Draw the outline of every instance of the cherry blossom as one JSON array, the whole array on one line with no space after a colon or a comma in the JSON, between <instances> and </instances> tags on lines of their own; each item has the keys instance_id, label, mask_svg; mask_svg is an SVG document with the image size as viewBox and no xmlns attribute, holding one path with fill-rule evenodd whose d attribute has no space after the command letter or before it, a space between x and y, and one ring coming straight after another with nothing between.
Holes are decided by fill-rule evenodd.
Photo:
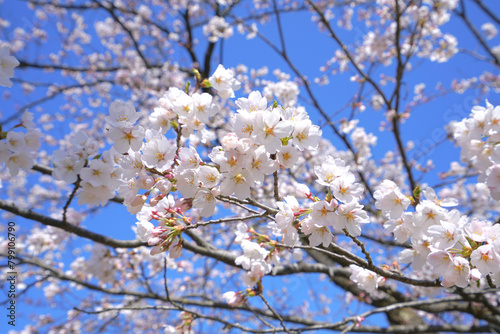
<instances>
[{"instance_id":1,"label":"cherry blossom","mask_svg":"<svg viewBox=\"0 0 500 334\"><path fill-rule=\"evenodd\" d=\"M234 91L239 89L241 84L234 77L234 73L231 69L226 69L220 64L217 69L209 79L210 84L217 90L218 95L224 99L227 99L235 96Z\"/></svg>"},{"instance_id":2,"label":"cherry blossom","mask_svg":"<svg viewBox=\"0 0 500 334\"><path fill-rule=\"evenodd\" d=\"M369 293L371 293L377 289L379 285L383 282L383 278L378 276L373 272L355 265L349 265L352 272L350 279L355 282L363 289Z\"/></svg>"},{"instance_id":3,"label":"cherry blossom","mask_svg":"<svg viewBox=\"0 0 500 334\"><path fill-rule=\"evenodd\" d=\"M14 57L10 55L9 49L6 45L0 48L0 86L7 87L12 87L12 83L9 79L14 78L14 68L20 65L18 60Z\"/></svg>"}]
</instances>

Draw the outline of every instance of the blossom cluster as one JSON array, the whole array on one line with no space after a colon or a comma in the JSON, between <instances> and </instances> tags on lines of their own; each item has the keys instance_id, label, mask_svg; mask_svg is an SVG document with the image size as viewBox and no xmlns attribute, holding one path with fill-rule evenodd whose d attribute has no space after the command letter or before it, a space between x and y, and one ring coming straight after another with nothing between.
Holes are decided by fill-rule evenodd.
<instances>
[{"instance_id":1,"label":"blossom cluster","mask_svg":"<svg viewBox=\"0 0 500 334\"><path fill-rule=\"evenodd\" d=\"M276 215L276 222L271 224L275 235L282 235L285 244L293 246L298 242L298 228L304 234L309 236L309 245L316 246L322 244L326 247L332 242L333 238L330 228L339 234L345 231L354 236L359 236L361 232L361 225L369 222L368 215L359 202L363 196L364 188L356 182L354 174L349 170L349 166L345 166L345 162L338 158L329 157L319 166L315 166L314 171L317 177L317 183L326 187L328 193L324 201L312 196L310 191L304 184L297 189L301 195L311 200L311 205L307 207L301 207L294 196L286 196L284 201L277 203L280 210Z\"/></svg>"},{"instance_id":2,"label":"blossom cluster","mask_svg":"<svg viewBox=\"0 0 500 334\"><path fill-rule=\"evenodd\" d=\"M10 80L14 75L14 68L20 65L19 61L14 57L10 55L9 48L6 46L0 48L0 86L7 87L12 87L12 83Z\"/></svg>"},{"instance_id":3,"label":"blossom cluster","mask_svg":"<svg viewBox=\"0 0 500 334\"><path fill-rule=\"evenodd\" d=\"M491 196L496 200L500 200L500 144L500 106L495 107L486 101L486 107L477 106L473 107L469 118L466 118L459 122L452 123L451 126L453 137L462 150L461 153L461 160L470 164L473 169L479 172L479 182L487 185L490 191Z\"/></svg>"},{"instance_id":4,"label":"blossom cluster","mask_svg":"<svg viewBox=\"0 0 500 334\"><path fill-rule=\"evenodd\" d=\"M382 210L388 219L384 226L389 231L393 232L397 242L403 243L411 239L411 249L406 249L400 253L400 261L406 263L412 262L413 270L428 269L436 277L443 277L442 285L446 287L455 285L463 288L469 285L471 280L476 281L490 276L494 282L500 282L500 226L485 220L470 218L456 210L446 209L458 204L458 200L451 198L439 199L433 189L429 187L423 190L424 200L418 193L419 202L415 206L415 210L411 212L404 211L415 198L410 199L403 196L397 186L391 181L386 180L380 185L375 193L376 207Z\"/></svg>"},{"instance_id":5,"label":"blossom cluster","mask_svg":"<svg viewBox=\"0 0 500 334\"><path fill-rule=\"evenodd\" d=\"M5 140L0 140L0 163L5 163L7 168L9 169L10 175L15 176L18 174L20 169L29 170L35 163L36 152L38 151L41 145L41 133L35 126L32 113L25 111L21 118L21 122L12 129L9 130L0 134L0 138ZM26 130L25 132L15 131L18 129L22 129Z\"/></svg>"},{"instance_id":6,"label":"blossom cluster","mask_svg":"<svg viewBox=\"0 0 500 334\"><path fill-rule=\"evenodd\" d=\"M176 88L170 88L159 101L154 111L143 124L148 124L148 130L139 124L140 115L131 103L117 100L111 104L106 118L105 135L113 145L111 149L101 154L97 154L99 146L81 130L70 140L67 149L54 152L54 177L67 183L80 182L79 204L105 204L117 191L129 211L138 216L137 233L139 239L153 246L152 255L168 250L173 258L180 256L182 231L192 220L185 215L187 210L194 208L201 217L209 217L215 213L217 196L234 196L239 199L250 197L252 189L264 183L266 177L281 169L291 168L297 160L301 151L315 149L321 136L320 128L313 124L303 109L292 107L268 106L266 98L256 91L250 93L248 98L241 98L236 101L238 109L229 121L231 131L226 134L208 155L209 161L202 159L195 148L186 144L183 138L189 138L193 133L200 134L206 142L214 139L206 129L206 125L220 109L208 93L187 92ZM234 73L219 66L212 77L207 80L223 99L234 96L234 90L239 88L239 83L234 78ZM169 138L168 131L173 129L178 139ZM154 227L151 220L157 220L160 226ZM258 267L254 265L247 268L252 272ZM266 274L270 269L266 267L261 271ZM180 199L174 199L173 194L178 194ZM348 183L355 179L351 174ZM345 196L350 192L344 190Z\"/></svg>"},{"instance_id":7,"label":"blossom cluster","mask_svg":"<svg viewBox=\"0 0 500 334\"><path fill-rule=\"evenodd\" d=\"M285 106L268 103L268 98L257 91L236 100L237 110L229 116L225 134L218 139L207 127L214 117L222 113L221 101L231 98L240 85L233 72L220 65L210 78L202 82L201 87L214 89L221 100L206 92L184 90L170 87L159 100L155 109L148 117L142 117L131 103L118 100L110 104L103 131L113 147L100 154L102 146L81 129L66 141L66 147L53 153L54 179L74 184L80 189L78 203L91 205L104 204L118 193L129 211L137 216L137 238L152 246L151 255L167 251L171 259L182 255L182 234L202 217L210 217L216 213L218 199L232 197L240 201L252 197L268 182L276 181L278 171L293 168L304 152L313 152L318 148L322 133L318 126L314 125L303 108L296 106L297 87L283 76L278 84L267 84L266 95L279 95L274 90L281 92ZM471 280L478 281L490 276L494 283L500 281L500 228L488 221L468 217L457 210L446 209L459 203L451 198L439 199L432 188L416 189L413 196L405 196L395 182L383 179L374 193L375 205L386 219L384 226L401 244L411 240L411 248L401 252L401 262L412 262L415 270L426 268L434 275L443 277L443 285L465 287ZM292 248L302 243L301 234L307 238L310 246L328 247L333 242L333 234L345 234L352 238L360 236L363 225L369 223L370 218L363 204L365 189L344 159L330 155L321 159L312 169L316 178L317 191L326 193L323 199L314 195L304 183L296 186L297 197L289 195L281 199L277 188L274 198L278 211L267 227L287 247ZM493 198L498 199L498 175L500 171L498 143L500 109L488 103L486 108L475 107L470 118L453 125L454 137L462 148L462 158L480 173L480 181L487 185ZM241 280L250 288L260 285L263 276L271 271L271 265L280 261L278 243L240 223L237 228L236 243L241 245L244 253L234 262L247 271ZM20 168L29 169L34 163L29 152L40 148L40 134L34 127L32 114L25 112L20 125L27 129L26 133L8 131L0 145L0 156L14 176ZM366 160L371 154L369 147L377 139L349 122L343 128L344 133L352 132L353 144ZM351 279L368 292L373 292L384 280L373 272L353 265ZM194 146L188 145L194 134L207 144L218 143L203 158ZM233 303L243 302L245 295L227 294Z\"/></svg>"}]
</instances>

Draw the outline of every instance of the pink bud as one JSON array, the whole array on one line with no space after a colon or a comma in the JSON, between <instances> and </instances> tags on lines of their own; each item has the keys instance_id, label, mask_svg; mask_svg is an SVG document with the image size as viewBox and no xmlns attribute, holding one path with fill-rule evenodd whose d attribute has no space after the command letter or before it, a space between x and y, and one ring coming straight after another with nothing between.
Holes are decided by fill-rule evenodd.
<instances>
[{"instance_id":1,"label":"pink bud","mask_svg":"<svg viewBox=\"0 0 500 334\"><path fill-rule=\"evenodd\" d=\"M159 201L165 197L165 195L161 194L160 194L156 196L155 197L150 199L149 202L151 206L153 206L157 205Z\"/></svg>"},{"instance_id":2,"label":"pink bud","mask_svg":"<svg viewBox=\"0 0 500 334\"><path fill-rule=\"evenodd\" d=\"M147 196L143 195L136 195L132 201L131 200L131 205L134 207L138 206L142 206L145 202L147 200Z\"/></svg>"},{"instance_id":3,"label":"pink bud","mask_svg":"<svg viewBox=\"0 0 500 334\"><path fill-rule=\"evenodd\" d=\"M153 256L158 254L164 251L161 247L162 246L158 245L154 247L151 250L150 255L152 255Z\"/></svg>"},{"instance_id":4,"label":"pink bud","mask_svg":"<svg viewBox=\"0 0 500 334\"><path fill-rule=\"evenodd\" d=\"M296 188L296 190L297 196L304 197L302 198L307 198L311 196L311 192L309 188L306 185L302 184L298 184Z\"/></svg>"},{"instance_id":5,"label":"pink bud","mask_svg":"<svg viewBox=\"0 0 500 334\"><path fill-rule=\"evenodd\" d=\"M162 240L160 237L153 237L148 240L148 245L151 246L159 244Z\"/></svg>"}]
</instances>

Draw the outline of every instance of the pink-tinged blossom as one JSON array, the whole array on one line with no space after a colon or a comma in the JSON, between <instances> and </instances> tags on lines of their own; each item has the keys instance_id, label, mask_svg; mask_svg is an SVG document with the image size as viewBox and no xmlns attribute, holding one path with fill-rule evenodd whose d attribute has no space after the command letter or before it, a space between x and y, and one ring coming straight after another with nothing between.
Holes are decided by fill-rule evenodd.
<instances>
[{"instance_id":1,"label":"pink-tinged blossom","mask_svg":"<svg viewBox=\"0 0 500 334\"><path fill-rule=\"evenodd\" d=\"M388 180L384 180L379 186L375 192L374 197L376 200L375 205L377 209L382 210L383 213L387 215L392 219L396 220L400 218L409 205L411 201L405 196L401 192L396 184L392 181Z\"/></svg>"},{"instance_id":2,"label":"pink-tinged blossom","mask_svg":"<svg viewBox=\"0 0 500 334\"><path fill-rule=\"evenodd\" d=\"M85 161L83 160L79 160L77 157L68 155L64 152L60 151L54 151L55 162L54 160L55 167L53 173L53 177L57 180L63 181L69 184L75 182L80 171L84 167Z\"/></svg>"},{"instance_id":3,"label":"pink-tinged blossom","mask_svg":"<svg viewBox=\"0 0 500 334\"><path fill-rule=\"evenodd\" d=\"M201 181L202 186L206 188L211 188L215 186L220 182L221 176L221 175L217 169L217 168L205 165L204 166L200 166L198 172L198 178L200 183Z\"/></svg>"},{"instance_id":4,"label":"pink-tinged blossom","mask_svg":"<svg viewBox=\"0 0 500 334\"><path fill-rule=\"evenodd\" d=\"M439 225L434 225L428 228L428 235L432 237L433 242L433 246L438 249L443 250L453 247L456 244L464 245L468 244L467 240L466 240L464 235L463 228L466 222L466 218L461 216L460 212L457 210L453 210L446 214L446 220L441 221Z\"/></svg>"},{"instance_id":5,"label":"pink-tinged blossom","mask_svg":"<svg viewBox=\"0 0 500 334\"><path fill-rule=\"evenodd\" d=\"M427 258L427 262L431 265L434 273L439 276L443 273L453 270L453 262L451 254L447 251L443 250L435 250L429 254Z\"/></svg>"},{"instance_id":6,"label":"pink-tinged blossom","mask_svg":"<svg viewBox=\"0 0 500 334\"><path fill-rule=\"evenodd\" d=\"M496 164L492 166L487 170L486 171L486 183L490 191L492 198L498 201L500 201L500 164Z\"/></svg>"},{"instance_id":7,"label":"pink-tinged blossom","mask_svg":"<svg viewBox=\"0 0 500 334\"><path fill-rule=\"evenodd\" d=\"M447 272L443 276L442 286L446 287L450 287L454 285L458 287L464 288L468 286L470 278L470 266L469 261L464 258L456 255L453 259L453 266L451 271Z\"/></svg>"},{"instance_id":8,"label":"pink-tinged blossom","mask_svg":"<svg viewBox=\"0 0 500 334\"><path fill-rule=\"evenodd\" d=\"M349 168L345 166L345 162L338 158L335 159L329 155L326 160L319 166L314 166L314 172L318 178L316 181L320 184L326 186L334 186L334 181L348 172Z\"/></svg>"},{"instance_id":9,"label":"pink-tinged blossom","mask_svg":"<svg viewBox=\"0 0 500 334\"><path fill-rule=\"evenodd\" d=\"M176 206L176 202L173 196L170 194L159 201L155 207L155 210L161 215L166 215L170 213L175 210Z\"/></svg>"},{"instance_id":10,"label":"pink-tinged blossom","mask_svg":"<svg viewBox=\"0 0 500 334\"><path fill-rule=\"evenodd\" d=\"M187 148L185 147L181 147L178 152L179 157L176 161L180 164L179 165L177 169L178 171L188 169L194 169L198 168L199 164L200 164L201 160L195 148L191 147Z\"/></svg>"},{"instance_id":11,"label":"pink-tinged blossom","mask_svg":"<svg viewBox=\"0 0 500 334\"><path fill-rule=\"evenodd\" d=\"M338 218L336 219L334 227L338 230L345 228L349 231L348 232L355 236L359 236L361 233L361 228L360 224L364 224L369 223L369 219L367 213L363 209L363 205L356 202L352 202L350 203L342 204L338 206L337 210Z\"/></svg>"},{"instance_id":12,"label":"pink-tinged blossom","mask_svg":"<svg viewBox=\"0 0 500 334\"><path fill-rule=\"evenodd\" d=\"M137 194L140 189L139 183L138 182L136 178L131 178L129 179L121 179L121 183L117 190L118 194L123 197L125 198L125 202L131 202L132 200Z\"/></svg>"},{"instance_id":13,"label":"pink-tinged blossom","mask_svg":"<svg viewBox=\"0 0 500 334\"><path fill-rule=\"evenodd\" d=\"M239 152L235 150L228 151L224 151L221 147L214 147L209 155L210 159L216 164L220 166L220 170L223 172L236 172L240 170L244 167L244 155Z\"/></svg>"},{"instance_id":14,"label":"pink-tinged blossom","mask_svg":"<svg viewBox=\"0 0 500 334\"><path fill-rule=\"evenodd\" d=\"M106 134L109 139L113 142L113 146L118 153L125 153L129 151L129 149L135 152L140 151L143 141L145 132L143 127L139 126L135 126L131 128L113 128L109 130Z\"/></svg>"},{"instance_id":15,"label":"pink-tinged blossom","mask_svg":"<svg viewBox=\"0 0 500 334\"><path fill-rule=\"evenodd\" d=\"M81 205L87 204L90 206L95 206L99 204L103 206L114 196L114 192L110 189L104 185L97 186L93 186L93 185L87 182L82 182L81 191L78 200L78 204Z\"/></svg>"},{"instance_id":16,"label":"pink-tinged blossom","mask_svg":"<svg viewBox=\"0 0 500 334\"><path fill-rule=\"evenodd\" d=\"M437 194L436 196L435 190L430 187L426 187L422 192L426 198L427 199L442 207L448 207L457 206L458 204L458 200L454 198L450 198L438 199Z\"/></svg>"},{"instance_id":17,"label":"pink-tinged blossom","mask_svg":"<svg viewBox=\"0 0 500 334\"><path fill-rule=\"evenodd\" d=\"M123 169L123 173L124 177L128 178L137 177L144 168L143 161L142 161L140 152L128 151L126 155L122 155L118 163Z\"/></svg>"},{"instance_id":18,"label":"pink-tinged blossom","mask_svg":"<svg viewBox=\"0 0 500 334\"><path fill-rule=\"evenodd\" d=\"M171 259L175 259L179 258L182 254L182 244L180 240L180 238L175 238L175 239L170 245L168 249L169 254L168 255L169 258Z\"/></svg>"},{"instance_id":19,"label":"pink-tinged blossom","mask_svg":"<svg viewBox=\"0 0 500 334\"><path fill-rule=\"evenodd\" d=\"M200 188L197 192L193 200L193 207L200 209L200 214L204 217L208 217L213 215L215 211L216 207L216 198L210 190L204 188Z\"/></svg>"},{"instance_id":20,"label":"pink-tinged blossom","mask_svg":"<svg viewBox=\"0 0 500 334\"><path fill-rule=\"evenodd\" d=\"M264 261L269 252L256 243L245 239L243 239L241 243L242 248L244 253L243 255L239 256L235 259L235 264L240 265L247 270L251 270L252 262L259 261Z\"/></svg>"},{"instance_id":21,"label":"pink-tinged blossom","mask_svg":"<svg viewBox=\"0 0 500 334\"><path fill-rule=\"evenodd\" d=\"M158 106L154 108L154 112L149 116L149 120L153 129L156 130L160 130L161 133L164 134L170 129L171 125L171 121L176 118L177 115L172 104L167 92L158 102Z\"/></svg>"},{"instance_id":22,"label":"pink-tinged blossom","mask_svg":"<svg viewBox=\"0 0 500 334\"><path fill-rule=\"evenodd\" d=\"M296 187L296 192L297 196L304 198L308 198L312 196L312 194L308 186L304 184L297 184Z\"/></svg>"},{"instance_id":23,"label":"pink-tinged blossom","mask_svg":"<svg viewBox=\"0 0 500 334\"><path fill-rule=\"evenodd\" d=\"M311 234L309 236L309 245L315 247L321 245L319 244L323 244L324 247L328 247L332 241L333 240L333 236L330 231L331 230L327 227L317 227L319 228L313 230Z\"/></svg>"},{"instance_id":24,"label":"pink-tinged blossom","mask_svg":"<svg viewBox=\"0 0 500 334\"><path fill-rule=\"evenodd\" d=\"M239 98L236 102L236 104L240 109L237 110L238 113L252 113L258 111L262 111L266 110L267 106L267 101L266 97L262 97L261 93L258 91L252 91L247 98Z\"/></svg>"},{"instance_id":25,"label":"pink-tinged blossom","mask_svg":"<svg viewBox=\"0 0 500 334\"><path fill-rule=\"evenodd\" d=\"M290 246L294 246L298 240L298 234L297 230L293 225L295 218L295 213L298 213L300 210L300 206L295 197L291 196L285 196L283 201L277 203L279 210L275 217L275 222L269 223L268 227L269 226L272 230L275 235L279 236L283 236L283 243Z\"/></svg>"},{"instance_id":26,"label":"pink-tinged blossom","mask_svg":"<svg viewBox=\"0 0 500 334\"><path fill-rule=\"evenodd\" d=\"M99 144L84 132L80 130L70 138L70 142L73 146L71 151L80 158L85 159L96 154L99 148Z\"/></svg>"},{"instance_id":27,"label":"pink-tinged blossom","mask_svg":"<svg viewBox=\"0 0 500 334\"><path fill-rule=\"evenodd\" d=\"M216 43L219 38L226 39L233 35L233 27L227 22L226 22L224 17L214 16L210 20L203 28L203 33L208 39L211 43Z\"/></svg>"},{"instance_id":28,"label":"pink-tinged blossom","mask_svg":"<svg viewBox=\"0 0 500 334\"><path fill-rule=\"evenodd\" d=\"M26 128L27 129L34 129L35 127L34 119L34 115L32 112L26 111L22 114L21 121L22 126Z\"/></svg>"},{"instance_id":29,"label":"pink-tinged blossom","mask_svg":"<svg viewBox=\"0 0 500 334\"><path fill-rule=\"evenodd\" d=\"M241 222L237 224L235 233L236 235L235 243L240 244L241 244L242 241L249 238L248 230L248 226L245 223Z\"/></svg>"},{"instance_id":30,"label":"pink-tinged blossom","mask_svg":"<svg viewBox=\"0 0 500 334\"><path fill-rule=\"evenodd\" d=\"M241 85L240 82L235 79L233 71L229 69L225 69L222 65L219 65L217 69L209 79L210 84L216 89L218 94L221 98L226 99L233 97L235 98L234 91L239 89Z\"/></svg>"},{"instance_id":31,"label":"pink-tinged blossom","mask_svg":"<svg viewBox=\"0 0 500 334\"><path fill-rule=\"evenodd\" d=\"M34 152L39 150L41 146L41 141L42 133L37 130L33 129L29 129L25 135L24 137L26 148L30 151Z\"/></svg>"},{"instance_id":32,"label":"pink-tinged blossom","mask_svg":"<svg viewBox=\"0 0 500 334\"><path fill-rule=\"evenodd\" d=\"M239 172L232 172L224 174L224 179L220 186L222 195L229 196L233 194L240 199L247 199L250 195L250 186L254 184L254 181L249 171L244 169Z\"/></svg>"},{"instance_id":33,"label":"pink-tinged blossom","mask_svg":"<svg viewBox=\"0 0 500 334\"><path fill-rule=\"evenodd\" d=\"M369 270L360 267L356 265L350 265L351 273L350 279L354 282L358 284L359 287L369 293L373 293L384 280L383 277L380 277L375 273Z\"/></svg>"},{"instance_id":34,"label":"pink-tinged blossom","mask_svg":"<svg viewBox=\"0 0 500 334\"><path fill-rule=\"evenodd\" d=\"M333 182L330 188L335 198L343 202L347 203L355 201L359 201L363 197L364 189L362 185L358 183L355 183L355 178L354 174L348 171L341 177L340 177Z\"/></svg>"},{"instance_id":35,"label":"pink-tinged blossom","mask_svg":"<svg viewBox=\"0 0 500 334\"><path fill-rule=\"evenodd\" d=\"M172 104L175 112L181 117L192 117L194 116L193 111L194 113L194 102L192 97L187 94L183 91L180 91L177 96L175 100L172 100Z\"/></svg>"},{"instance_id":36,"label":"pink-tinged blossom","mask_svg":"<svg viewBox=\"0 0 500 334\"><path fill-rule=\"evenodd\" d=\"M264 275L269 272L270 272L270 265L268 264L264 261L254 261L256 262L252 262L251 270L247 272L242 275L242 279L243 283L247 285L249 287L253 287L257 282L261 280Z\"/></svg>"},{"instance_id":37,"label":"pink-tinged blossom","mask_svg":"<svg viewBox=\"0 0 500 334\"><path fill-rule=\"evenodd\" d=\"M192 96L193 100L193 105L194 113L199 120L204 123L208 122L210 117L214 115L217 111L217 108L212 102L213 99L211 94L205 93L200 94L195 92Z\"/></svg>"},{"instance_id":38,"label":"pink-tinged blossom","mask_svg":"<svg viewBox=\"0 0 500 334\"><path fill-rule=\"evenodd\" d=\"M295 213L299 211L300 207L295 197L291 196L285 196L283 201L277 203L279 210L275 217L276 225L277 223L278 228L282 229L286 229L287 227L291 226L295 218Z\"/></svg>"},{"instance_id":39,"label":"pink-tinged blossom","mask_svg":"<svg viewBox=\"0 0 500 334\"><path fill-rule=\"evenodd\" d=\"M291 124L287 121L282 121L279 113L275 109L271 111L269 110L258 112L255 118L255 121L253 134L256 138L256 142L265 146L267 152L274 154L282 145L281 139L289 136L292 130Z\"/></svg>"},{"instance_id":40,"label":"pink-tinged blossom","mask_svg":"<svg viewBox=\"0 0 500 334\"><path fill-rule=\"evenodd\" d=\"M481 29L484 35L487 39L492 39L497 35L498 31L495 26L495 25L489 22L485 23L481 26Z\"/></svg>"},{"instance_id":41,"label":"pink-tinged blossom","mask_svg":"<svg viewBox=\"0 0 500 334\"><path fill-rule=\"evenodd\" d=\"M322 132L317 125L313 125L309 119L305 119L294 123L293 138L293 143L298 149L302 151L305 149L311 150L316 149L318 145L319 139L321 139Z\"/></svg>"},{"instance_id":42,"label":"pink-tinged blossom","mask_svg":"<svg viewBox=\"0 0 500 334\"><path fill-rule=\"evenodd\" d=\"M431 251L430 248L431 243L429 237L423 236L417 239L412 238L412 245L413 249L404 249L400 254L399 258L400 262L405 263L412 263L412 268L417 271L421 269L425 265L427 257Z\"/></svg>"},{"instance_id":43,"label":"pink-tinged blossom","mask_svg":"<svg viewBox=\"0 0 500 334\"><path fill-rule=\"evenodd\" d=\"M478 281L482 278L482 274L480 272L477 268L472 268L470 272L470 278L473 282L477 282Z\"/></svg>"},{"instance_id":44,"label":"pink-tinged blossom","mask_svg":"<svg viewBox=\"0 0 500 334\"><path fill-rule=\"evenodd\" d=\"M264 180L265 175L269 175L276 171L276 165L275 161L270 158L264 146L258 146L253 152L249 158L245 166L251 174L253 179L257 182L262 183Z\"/></svg>"},{"instance_id":45,"label":"pink-tinged blossom","mask_svg":"<svg viewBox=\"0 0 500 334\"><path fill-rule=\"evenodd\" d=\"M497 253L494 248L492 244L487 244L479 247L473 251L470 257L471 259L471 264L479 270L483 276L490 274L497 274L500 270L500 254Z\"/></svg>"},{"instance_id":46,"label":"pink-tinged blossom","mask_svg":"<svg viewBox=\"0 0 500 334\"><path fill-rule=\"evenodd\" d=\"M155 184L155 181L153 177L144 171L140 173L138 179L137 178L137 183L140 189L148 190L152 188Z\"/></svg>"},{"instance_id":47,"label":"pink-tinged blossom","mask_svg":"<svg viewBox=\"0 0 500 334\"><path fill-rule=\"evenodd\" d=\"M172 143L160 133L150 130L146 130L146 138L147 142L143 145L142 150L142 159L146 166L150 168L154 168L160 171L163 171L171 167L173 163L176 150L176 146Z\"/></svg>"},{"instance_id":48,"label":"pink-tinged blossom","mask_svg":"<svg viewBox=\"0 0 500 334\"><path fill-rule=\"evenodd\" d=\"M125 129L132 128L139 117L139 113L135 111L135 107L129 102L125 102L118 100L112 103L109 108L109 116L105 117L106 122L113 127L123 128Z\"/></svg>"},{"instance_id":49,"label":"pink-tinged blossom","mask_svg":"<svg viewBox=\"0 0 500 334\"><path fill-rule=\"evenodd\" d=\"M404 213L399 219L395 220L389 220L384 223L384 228L390 232L394 233L394 237L397 242L402 243L406 242L412 235L415 229L413 222L412 213Z\"/></svg>"},{"instance_id":50,"label":"pink-tinged blossom","mask_svg":"<svg viewBox=\"0 0 500 334\"><path fill-rule=\"evenodd\" d=\"M222 149L226 151L234 150L237 149L238 146L239 138L236 133L230 132L223 137L221 141Z\"/></svg>"},{"instance_id":51,"label":"pink-tinged blossom","mask_svg":"<svg viewBox=\"0 0 500 334\"><path fill-rule=\"evenodd\" d=\"M157 190L158 189L162 194L166 195L171 191L173 184L169 180L165 179L161 179L155 182L157 183L155 185Z\"/></svg>"},{"instance_id":52,"label":"pink-tinged blossom","mask_svg":"<svg viewBox=\"0 0 500 334\"><path fill-rule=\"evenodd\" d=\"M123 204L126 206L127 210L130 214L136 214L141 211L144 205L147 200L148 196L143 194L137 194L136 196L130 197L125 198L125 200Z\"/></svg>"},{"instance_id":53,"label":"pink-tinged blossom","mask_svg":"<svg viewBox=\"0 0 500 334\"><path fill-rule=\"evenodd\" d=\"M283 243L288 246L293 247L297 244L299 237L297 229L294 226L290 225L285 228L281 229L280 229L278 233L272 232L276 235L282 236L283 238Z\"/></svg>"},{"instance_id":54,"label":"pink-tinged blossom","mask_svg":"<svg viewBox=\"0 0 500 334\"><path fill-rule=\"evenodd\" d=\"M427 261L432 267L433 272L438 276L443 276L442 285L445 287L449 287L455 285L464 288L469 284L470 274L470 266L468 261L462 257L458 256L453 257L451 254L446 251L433 251L428 255Z\"/></svg>"},{"instance_id":55,"label":"pink-tinged blossom","mask_svg":"<svg viewBox=\"0 0 500 334\"><path fill-rule=\"evenodd\" d=\"M465 229L466 235L471 239L476 242L482 242L486 241L488 233L491 227L491 223L487 221L479 220L477 218L473 218L470 224L467 224L464 229Z\"/></svg>"},{"instance_id":56,"label":"pink-tinged blossom","mask_svg":"<svg viewBox=\"0 0 500 334\"><path fill-rule=\"evenodd\" d=\"M299 153L297 149L293 146L290 145L282 147L277 151L277 159L279 164L281 168L292 168L297 162L299 158Z\"/></svg>"},{"instance_id":57,"label":"pink-tinged blossom","mask_svg":"<svg viewBox=\"0 0 500 334\"><path fill-rule=\"evenodd\" d=\"M153 231L155 227L151 222L147 221L139 221L135 223L137 227L136 230L136 235L139 240L143 242L148 242L148 241L153 235Z\"/></svg>"},{"instance_id":58,"label":"pink-tinged blossom","mask_svg":"<svg viewBox=\"0 0 500 334\"><path fill-rule=\"evenodd\" d=\"M193 198L196 193L198 189L198 174L193 170L185 170L180 173L175 173L175 179L177 180L176 187L178 191L180 191L181 195L185 198Z\"/></svg>"},{"instance_id":59,"label":"pink-tinged blossom","mask_svg":"<svg viewBox=\"0 0 500 334\"><path fill-rule=\"evenodd\" d=\"M0 49L0 86L7 87L12 87L12 83L9 79L14 77L14 68L20 65L18 60L14 57L10 55L9 47L5 46Z\"/></svg>"},{"instance_id":60,"label":"pink-tinged blossom","mask_svg":"<svg viewBox=\"0 0 500 334\"><path fill-rule=\"evenodd\" d=\"M496 106L494 107L487 101L486 100L487 108L491 110L489 122L486 125L486 130L488 135L493 135L491 136L498 135L500 132L500 106ZM495 147L496 151L497 150L499 146L497 144Z\"/></svg>"},{"instance_id":61,"label":"pink-tinged blossom","mask_svg":"<svg viewBox=\"0 0 500 334\"><path fill-rule=\"evenodd\" d=\"M34 161L31 153L25 151L14 153L7 159L6 166L9 170L11 176L17 176L20 169L29 170L34 165Z\"/></svg>"},{"instance_id":62,"label":"pink-tinged blossom","mask_svg":"<svg viewBox=\"0 0 500 334\"><path fill-rule=\"evenodd\" d=\"M246 296L240 292L236 293L233 291L229 291L225 293L222 296L229 305L234 306L238 306L243 305L246 301Z\"/></svg>"},{"instance_id":63,"label":"pink-tinged blossom","mask_svg":"<svg viewBox=\"0 0 500 334\"><path fill-rule=\"evenodd\" d=\"M238 137L243 138L249 138L252 136L254 128L255 116L257 113L253 112L253 114L243 110L240 110L240 112L234 115L232 119L233 128Z\"/></svg>"},{"instance_id":64,"label":"pink-tinged blossom","mask_svg":"<svg viewBox=\"0 0 500 334\"><path fill-rule=\"evenodd\" d=\"M10 132L7 132L6 142L8 145L7 147L10 151L18 153L21 152L28 151L28 149L26 146L25 138L25 134L21 132L12 131L8 131Z\"/></svg>"},{"instance_id":65,"label":"pink-tinged blossom","mask_svg":"<svg viewBox=\"0 0 500 334\"><path fill-rule=\"evenodd\" d=\"M321 201L315 202L312 206L312 211L310 215L315 224L322 226L336 226L339 218L337 214L338 203L336 200L332 200L329 202L325 201Z\"/></svg>"},{"instance_id":66,"label":"pink-tinged blossom","mask_svg":"<svg viewBox=\"0 0 500 334\"><path fill-rule=\"evenodd\" d=\"M100 160L92 160L87 168L86 166L81 170L80 175L83 181L90 183L94 187L104 186L108 186L112 170L112 165L106 164Z\"/></svg>"},{"instance_id":67,"label":"pink-tinged blossom","mask_svg":"<svg viewBox=\"0 0 500 334\"><path fill-rule=\"evenodd\" d=\"M413 216L413 221L416 228L416 236L426 233L428 228L433 225L437 225L447 217L445 215L447 211L443 208L428 200L424 200L417 205L415 214Z\"/></svg>"},{"instance_id":68,"label":"pink-tinged blossom","mask_svg":"<svg viewBox=\"0 0 500 334\"><path fill-rule=\"evenodd\" d=\"M263 91L263 95L267 97L268 100L272 100L274 95L278 101L279 100L284 107L291 107L295 106L297 102L297 98L300 92L297 83L291 81L284 80L276 82L267 81ZM275 70L274 74L279 74L279 70Z\"/></svg>"}]
</instances>

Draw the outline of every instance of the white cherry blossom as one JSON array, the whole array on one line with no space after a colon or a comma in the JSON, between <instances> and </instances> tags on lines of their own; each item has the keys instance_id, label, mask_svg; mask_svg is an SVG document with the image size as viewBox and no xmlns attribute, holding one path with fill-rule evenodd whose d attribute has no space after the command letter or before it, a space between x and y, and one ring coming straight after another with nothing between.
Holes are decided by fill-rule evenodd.
<instances>
[{"instance_id":1,"label":"white cherry blossom","mask_svg":"<svg viewBox=\"0 0 500 334\"><path fill-rule=\"evenodd\" d=\"M5 46L0 48L0 86L7 87L12 87L12 83L9 79L14 77L14 68L20 65L19 61L14 57L10 55L9 47Z\"/></svg>"}]
</instances>

